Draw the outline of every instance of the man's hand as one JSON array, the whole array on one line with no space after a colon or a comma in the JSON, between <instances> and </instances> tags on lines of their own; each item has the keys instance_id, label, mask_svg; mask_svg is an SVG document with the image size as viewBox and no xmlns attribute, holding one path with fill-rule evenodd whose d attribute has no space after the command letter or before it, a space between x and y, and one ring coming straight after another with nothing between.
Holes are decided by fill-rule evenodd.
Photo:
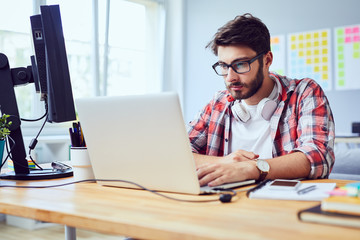
<instances>
[{"instance_id":1,"label":"man's hand","mask_svg":"<svg viewBox=\"0 0 360 240\"><path fill-rule=\"evenodd\" d=\"M238 150L234 152L233 152L228 155L221 158L219 162L224 163L243 162L241 161L256 160L259 156L259 155L252 152L250 152L243 150Z\"/></svg>"},{"instance_id":2,"label":"man's hand","mask_svg":"<svg viewBox=\"0 0 360 240\"><path fill-rule=\"evenodd\" d=\"M197 171L199 180L201 186L207 185L211 186L215 186L220 185L225 183L234 182L240 181L248 179L253 179L257 178L256 174L258 174L256 167L256 162L251 160L246 161L227 163L223 163L205 164L199 167Z\"/></svg>"}]
</instances>

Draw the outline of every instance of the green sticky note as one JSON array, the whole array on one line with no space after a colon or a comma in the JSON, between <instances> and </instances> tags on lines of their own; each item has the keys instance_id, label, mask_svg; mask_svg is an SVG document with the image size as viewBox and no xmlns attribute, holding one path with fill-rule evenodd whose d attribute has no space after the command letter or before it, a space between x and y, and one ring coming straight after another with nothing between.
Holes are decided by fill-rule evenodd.
<instances>
[{"instance_id":1,"label":"green sticky note","mask_svg":"<svg viewBox=\"0 0 360 240\"><path fill-rule=\"evenodd\" d=\"M338 85L341 86L345 86L345 81L343 80L338 80Z\"/></svg>"}]
</instances>

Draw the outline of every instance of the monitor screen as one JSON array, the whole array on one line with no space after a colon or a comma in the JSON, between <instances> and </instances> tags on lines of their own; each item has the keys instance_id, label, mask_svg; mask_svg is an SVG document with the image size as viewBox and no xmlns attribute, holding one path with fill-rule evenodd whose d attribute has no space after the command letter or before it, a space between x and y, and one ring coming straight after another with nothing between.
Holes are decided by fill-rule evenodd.
<instances>
[{"instance_id":1,"label":"monitor screen","mask_svg":"<svg viewBox=\"0 0 360 240\"><path fill-rule=\"evenodd\" d=\"M72 91L70 76L64 39L59 5L53 5L49 6L41 6L41 15L36 15L31 17L31 23L35 53L35 58L32 59L32 69L26 68L11 69L5 54L0 55L0 87L1 91L0 104L2 113L11 114L14 121L11 131L9 145L14 167L14 172L1 174L0 178L28 180L37 179L49 179L69 176L71 172L62 173L54 171L36 170L29 169L26 157L26 153L20 126L21 123L13 87L17 85L21 85L27 82L34 82L40 86L35 85L37 90L42 94L42 98L45 102L48 122L64 122L76 120L76 116ZM16 71L21 72L26 72L23 74L12 74Z\"/></svg>"}]
</instances>

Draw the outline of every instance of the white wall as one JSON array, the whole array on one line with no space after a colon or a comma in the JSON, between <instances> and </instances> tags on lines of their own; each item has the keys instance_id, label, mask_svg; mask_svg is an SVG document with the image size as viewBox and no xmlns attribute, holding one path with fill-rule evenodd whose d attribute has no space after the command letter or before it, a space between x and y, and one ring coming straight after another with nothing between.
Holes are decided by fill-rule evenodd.
<instances>
[{"instance_id":1,"label":"white wall","mask_svg":"<svg viewBox=\"0 0 360 240\"><path fill-rule=\"evenodd\" d=\"M316 30L324 28L333 28L339 26L355 24L360 24L360 0L345 0L341 1L331 0L303 0L299 1L291 0L186 0L185 9L185 34L186 38L185 47L185 81L184 85L185 93L184 112L186 121L190 121L193 117L210 99L216 91L224 89L224 84L222 78L215 75L211 67L218 59L211 53L210 49L205 49L206 44L211 40L217 29L236 16L249 12L263 20L272 35L292 33L302 31ZM360 121L360 109L354 103L360 103L360 90L353 90L351 91L330 91L326 92L333 110L336 124L336 133L351 132L351 122L356 121Z\"/></svg>"}]
</instances>

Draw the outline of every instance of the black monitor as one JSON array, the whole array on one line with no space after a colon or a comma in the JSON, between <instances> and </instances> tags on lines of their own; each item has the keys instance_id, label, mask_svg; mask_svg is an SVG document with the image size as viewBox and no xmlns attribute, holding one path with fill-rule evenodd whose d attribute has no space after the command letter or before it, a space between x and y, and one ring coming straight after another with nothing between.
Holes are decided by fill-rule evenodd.
<instances>
[{"instance_id":1,"label":"black monitor","mask_svg":"<svg viewBox=\"0 0 360 240\"><path fill-rule=\"evenodd\" d=\"M31 16L31 22L35 54L35 58L32 59L32 65L25 68L17 68L11 69L7 58L5 54L0 53L0 104L1 112L10 115L12 123L9 143L11 155L14 164L14 171L0 175L0 178L25 180L44 179L48 179L72 176L72 170L61 171L49 170L33 170L28 167L23 139L20 126L21 122L14 90L14 86L35 82L36 89L41 93L41 98L45 103L47 114L47 121L56 123L76 120L75 110L64 38L59 5L53 5L51 6L41 6L41 15Z\"/></svg>"}]
</instances>

